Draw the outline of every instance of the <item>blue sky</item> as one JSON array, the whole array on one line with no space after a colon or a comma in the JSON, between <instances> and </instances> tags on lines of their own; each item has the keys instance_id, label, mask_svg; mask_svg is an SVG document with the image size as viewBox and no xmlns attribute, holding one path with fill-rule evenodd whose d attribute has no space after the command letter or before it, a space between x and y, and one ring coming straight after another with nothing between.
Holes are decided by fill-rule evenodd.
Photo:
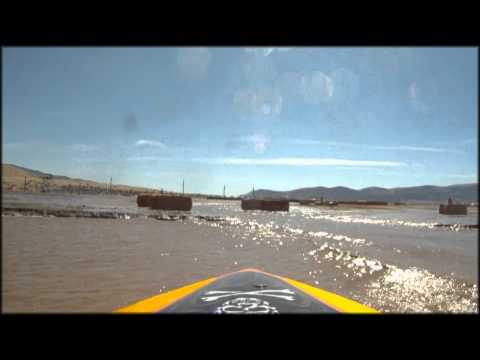
<instances>
[{"instance_id":1,"label":"blue sky","mask_svg":"<svg viewBox=\"0 0 480 360\"><path fill-rule=\"evenodd\" d=\"M105 182L111 177L117 183L180 191L183 178L187 192L221 193L225 183L228 195L244 194L254 187L281 190L315 186L346 186L357 189L370 186L390 187L424 185L445 185L477 182L478 160L477 100L478 96L477 48L347 48L343 47L265 48L220 47L160 48L46 48L3 48L2 161L56 174Z\"/></svg>"}]
</instances>

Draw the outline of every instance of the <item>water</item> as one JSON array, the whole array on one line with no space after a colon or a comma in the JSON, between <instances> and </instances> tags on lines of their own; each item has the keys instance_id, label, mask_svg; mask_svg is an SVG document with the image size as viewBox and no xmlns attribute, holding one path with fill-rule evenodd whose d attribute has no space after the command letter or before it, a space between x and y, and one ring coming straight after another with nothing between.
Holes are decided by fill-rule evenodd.
<instances>
[{"instance_id":1,"label":"water","mask_svg":"<svg viewBox=\"0 0 480 360\"><path fill-rule=\"evenodd\" d=\"M190 218L179 221L162 221L144 218L133 218L129 220L9 216L2 216L3 264L3 310L7 312L108 312L142 299L198 280L247 267L252 267L285 276L338 293L385 312L478 312L478 230L433 227L435 223L476 224L478 214L470 208L470 215L454 217L439 215L436 207L342 210L291 205L289 213L273 213L258 211L243 212L238 201L194 200ZM142 213L146 210L136 208L135 197L116 195L89 196L22 194L7 194L2 197L3 206L15 207L88 208ZM204 219L197 216L211 216L217 219Z\"/></svg>"}]
</instances>

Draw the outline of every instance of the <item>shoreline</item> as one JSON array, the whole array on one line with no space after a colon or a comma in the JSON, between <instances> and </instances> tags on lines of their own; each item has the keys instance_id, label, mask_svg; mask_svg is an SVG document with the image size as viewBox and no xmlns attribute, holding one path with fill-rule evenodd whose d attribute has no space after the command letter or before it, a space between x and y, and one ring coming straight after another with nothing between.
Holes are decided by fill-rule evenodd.
<instances>
[{"instance_id":1,"label":"shoreline","mask_svg":"<svg viewBox=\"0 0 480 360\"><path fill-rule=\"evenodd\" d=\"M224 218L216 216L190 215L192 214L187 211L176 211L160 210L153 213L143 213L123 211L103 211L93 210L71 209L27 208L15 207L2 207L2 217L5 216L17 217L21 216L28 217L47 217L70 218L112 219L124 219L128 220L137 218L162 220L163 221L172 221L194 219L198 219L211 222L214 221L224 221Z\"/></svg>"},{"instance_id":2,"label":"shoreline","mask_svg":"<svg viewBox=\"0 0 480 360\"><path fill-rule=\"evenodd\" d=\"M46 217L69 218L111 219L123 219L127 220L140 218L145 219L154 219L164 221L172 221L197 219L209 222L218 222L225 221L225 218L221 216L196 215L192 215L190 211L156 210L152 213L144 213L124 211L108 211L80 209L57 209L47 208L17 207L2 207L2 217L6 216L15 217ZM480 228L478 224L442 224L438 223L433 226L437 228L449 228L452 230L471 230Z\"/></svg>"}]
</instances>

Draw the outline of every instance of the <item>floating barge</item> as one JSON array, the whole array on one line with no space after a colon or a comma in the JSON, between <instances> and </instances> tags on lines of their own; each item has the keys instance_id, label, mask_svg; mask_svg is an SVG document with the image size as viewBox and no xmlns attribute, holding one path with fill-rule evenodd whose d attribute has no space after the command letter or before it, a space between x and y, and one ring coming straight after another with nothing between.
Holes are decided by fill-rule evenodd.
<instances>
[{"instance_id":1,"label":"floating barge","mask_svg":"<svg viewBox=\"0 0 480 360\"><path fill-rule=\"evenodd\" d=\"M449 215L467 215L467 207L466 205L456 204L447 205L441 204L439 208L439 212L440 214Z\"/></svg>"},{"instance_id":2,"label":"floating barge","mask_svg":"<svg viewBox=\"0 0 480 360\"><path fill-rule=\"evenodd\" d=\"M244 210L254 210L275 211L289 211L289 200L271 200L249 199L241 199L241 208Z\"/></svg>"},{"instance_id":3,"label":"floating barge","mask_svg":"<svg viewBox=\"0 0 480 360\"><path fill-rule=\"evenodd\" d=\"M453 204L453 202L451 198L448 199L448 205L442 204L439 207L439 212L440 214L449 215L467 215L467 206L462 204Z\"/></svg>"},{"instance_id":4,"label":"floating barge","mask_svg":"<svg viewBox=\"0 0 480 360\"><path fill-rule=\"evenodd\" d=\"M164 195L145 194L141 194L137 196L137 205L140 207L149 207L155 210L171 210L186 211L190 211L192 207L192 198L184 196Z\"/></svg>"},{"instance_id":5,"label":"floating barge","mask_svg":"<svg viewBox=\"0 0 480 360\"><path fill-rule=\"evenodd\" d=\"M140 207L149 207L151 206L153 197L158 195L150 194L140 194L138 195L137 196L137 206Z\"/></svg>"}]
</instances>

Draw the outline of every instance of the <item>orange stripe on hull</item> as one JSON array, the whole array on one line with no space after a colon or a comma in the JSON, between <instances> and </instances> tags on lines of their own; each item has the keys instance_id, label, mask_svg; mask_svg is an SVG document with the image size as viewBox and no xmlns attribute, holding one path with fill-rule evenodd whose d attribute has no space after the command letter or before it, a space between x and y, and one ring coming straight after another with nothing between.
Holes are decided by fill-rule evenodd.
<instances>
[{"instance_id":1,"label":"orange stripe on hull","mask_svg":"<svg viewBox=\"0 0 480 360\"><path fill-rule=\"evenodd\" d=\"M165 308L171 304L189 295L199 289L218 279L214 277L191 284L178 289L173 290L166 293L155 296L141 301L129 306L125 307L115 311L117 313L152 313L157 312Z\"/></svg>"}]
</instances>

